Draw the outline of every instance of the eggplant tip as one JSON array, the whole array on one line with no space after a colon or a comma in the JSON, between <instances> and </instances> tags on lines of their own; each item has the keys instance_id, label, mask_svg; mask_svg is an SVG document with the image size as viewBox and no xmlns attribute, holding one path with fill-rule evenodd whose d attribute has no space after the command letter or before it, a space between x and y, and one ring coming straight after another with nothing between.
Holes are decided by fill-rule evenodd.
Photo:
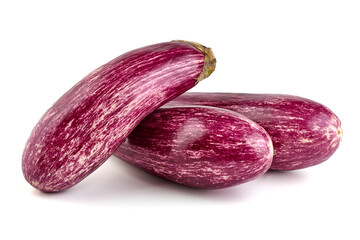
<instances>
[{"instance_id":1,"label":"eggplant tip","mask_svg":"<svg viewBox=\"0 0 360 240\"><path fill-rule=\"evenodd\" d=\"M202 80L210 76L215 69L216 65L216 59L211 48L209 48L196 42L191 41L179 40L172 40L178 42L183 42L187 43L191 45L200 51L203 52L204 56L204 62L203 69L199 76L194 80L196 80L196 84Z\"/></svg>"}]
</instances>

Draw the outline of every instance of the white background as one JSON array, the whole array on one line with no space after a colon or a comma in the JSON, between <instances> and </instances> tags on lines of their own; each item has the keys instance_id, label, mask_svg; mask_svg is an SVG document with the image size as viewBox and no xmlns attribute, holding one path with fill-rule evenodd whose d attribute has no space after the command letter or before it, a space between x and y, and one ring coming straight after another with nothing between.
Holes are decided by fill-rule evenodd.
<instances>
[{"instance_id":1,"label":"white background","mask_svg":"<svg viewBox=\"0 0 360 240\"><path fill-rule=\"evenodd\" d=\"M185 1L39 1L0 1L0 36L1 172L0 239L224 239L350 239L360 239L358 228L360 220L359 174L360 160L359 122L360 38L360 1L307 0L297 1L224 1ZM344 136L339 149L327 162L312 168L290 172L270 172L251 182L225 190L203 191L186 188L154 177L112 158L86 179L71 189L57 194L44 194L34 189L24 180L21 170L21 157L24 145L33 127L42 115L62 94L93 69L123 53L136 48L173 39L182 39L196 41L212 48L218 60L217 69L211 77L201 82L191 91L226 92L281 93L303 96L324 104L334 111L342 121Z\"/></svg>"}]
</instances>

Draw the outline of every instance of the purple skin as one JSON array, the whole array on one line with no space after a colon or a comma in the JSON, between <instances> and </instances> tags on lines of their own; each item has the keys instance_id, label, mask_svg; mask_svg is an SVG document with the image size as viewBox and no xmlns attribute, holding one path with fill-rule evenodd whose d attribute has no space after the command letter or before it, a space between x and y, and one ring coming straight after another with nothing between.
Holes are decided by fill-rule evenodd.
<instances>
[{"instance_id":1,"label":"purple skin","mask_svg":"<svg viewBox=\"0 0 360 240\"><path fill-rule=\"evenodd\" d=\"M274 147L274 157L271 169L276 170L293 170L300 169L316 165L325 161L335 152L339 145L342 137L342 132L341 123L337 116L330 110L324 106L311 100L295 96L275 94L253 94L231 93L185 93L168 104L167 106L188 105L195 105L212 106L226 109L234 111L244 115L260 125L268 132L272 139Z\"/></svg>"},{"instance_id":2,"label":"purple skin","mask_svg":"<svg viewBox=\"0 0 360 240\"><path fill-rule=\"evenodd\" d=\"M224 109L210 107L192 106L182 107L160 108L142 121L134 130L127 139L113 154L123 160L150 173L187 186L203 189L215 189L229 187L249 181L265 173L271 165L273 154L272 140L263 128L254 122L238 113Z\"/></svg>"},{"instance_id":3,"label":"purple skin","mask_svg":"<svg viewBox=\"0 0 360 240\"><path fill-rule=\"evenodd\" d=\"M100 166L119 146L142 119L162 105L195 86L197 82L207 77L215 67L215 59L212 54L211 50L195 43L176 41L152 45L131 51L116 58L95 70L89 74L61 97L42 117L33 130L23 153L22 168L25 179L34 187L45 192L55 192L67 189L78 183Z\"/></svg>"}]
</instances>

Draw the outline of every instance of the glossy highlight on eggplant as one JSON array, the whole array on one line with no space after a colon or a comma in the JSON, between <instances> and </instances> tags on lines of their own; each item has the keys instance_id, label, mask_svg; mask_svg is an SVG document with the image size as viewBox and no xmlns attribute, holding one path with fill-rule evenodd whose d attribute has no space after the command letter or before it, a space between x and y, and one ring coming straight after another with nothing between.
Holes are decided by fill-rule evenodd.
<instances>
[{"instance_id":1,"label":"glossy highlight on eggplant","mask_svg":"<svg viewBox=\"0 0 360 240\"><path fill-rule=\"evenodd\" d=\"M216 61L210 49L196 43L183 41L173 41L153 45L137 49L124 54L103 65L90 73L67 92L45 113L34 128L23 152L22 168L25 179L34 187L45 192L54 192L63 190L71 187L78 183L101 165L119 146L142 119L162 105L195 86L197 82L209 76L214 69Z\"/></svg>"},{"instance_id":2,"label":"glossy highlight on eggplant","mask_svg":"<svg viewBox=\"0 0 360 240\"><path fill-rule=\"evenodd\" d=\"M256 94L234 93L204 93L188 92L169 102L166 106L198 105L218 107L234 111L244 115L260 125L268 132L272 139L274 146L274 157L271 169L276 170L295 170L310 167L321 163L329 159L339 146L343 132L339 118L329 109L321 104L311 100L297 96L277 94Z\"/></svg>"},{"instance_id":3,"label":"glossy highlight on eggplant","mask_svg":"<svg viewBox=\"0 0 360 240\"><path fill-rule=\"evenodd\" d=\"M271 138L262 127L245 117L235 112L224 109L210 107L188 106L182 107L164 107L157 110L144 119L134 130L127 139L113 154L119 158L135 166L155 175L162 177L171 181L195 188L204 189L215 189L229 187L250 181L263 174L268 170L271 164L273 155L273 148Z\"/></svg>"}]
</instances>

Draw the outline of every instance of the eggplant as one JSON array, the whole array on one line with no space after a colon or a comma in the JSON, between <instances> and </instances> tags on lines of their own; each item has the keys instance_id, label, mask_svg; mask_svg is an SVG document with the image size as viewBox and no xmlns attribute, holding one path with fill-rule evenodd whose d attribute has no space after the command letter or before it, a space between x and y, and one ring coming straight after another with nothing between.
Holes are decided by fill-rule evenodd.
<instances>
[{"instance_id":1,"label":"eggplant","mask_svg":"<svg viewBox=\"0 0 360 240\"><path fill-rule=\"evenodd\" d=\"M193 87L200 81L210 75L214 69L216 61L212 50L194 42L178 41L173 41L153 45L137 49L124 54L103 65L90 73L62 96L42 117L34 128L25 146L22 159L22 168L25 179L36 189L46 192L55 192L67 189L78 183L104 163L126 138L129 134L142 119L162 105L178 96Z\"/></svg>"},{"instance_id":2,"label":"eggplant","mask_svg":"<svg viewBox=\"0 0 360 240\"><path fill-rule=\"evenodd\" d=\"M327 107L312 100L296 96L279 94L256 94L234 93L200 93L190 92L182 95L167 104L167 106L195 105L212 106L231 110L244 115L260 125L268 132L272 139L274 147L274 158L270 169L283 171L301 169L319 164L329 159L338 148L342 138L343 132L339 118Z\"/></svg>"},{"instance_id":3,"label":"eggplant","mask_svg":"<svg viewBox=\"0 0 360 240\"><path fill-rule=\"evenodd\" d=\"M143 120L131 133L126 140L113 154L124 161L159 177L190 187L202 189L216 189L234 186L254 179L265 173L271 165L273 156L273 148L271 138L261 126L238 113L224 109L211 107L191 106L177 107L166 107L158 109Z\"/></svg>"}]
</instances>

